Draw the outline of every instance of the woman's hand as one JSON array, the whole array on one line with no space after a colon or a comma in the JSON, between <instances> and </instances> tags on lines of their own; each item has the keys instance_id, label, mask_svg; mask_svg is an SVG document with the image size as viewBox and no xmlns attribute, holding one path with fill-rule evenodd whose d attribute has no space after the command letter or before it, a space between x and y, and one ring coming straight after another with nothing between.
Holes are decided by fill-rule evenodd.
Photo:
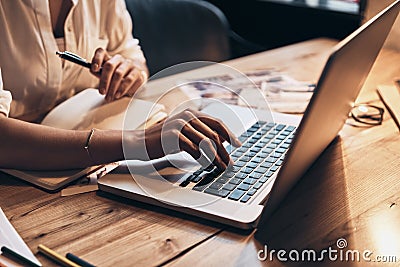
<instances>
[{"instance_id":1,"label":"woman's hand","mask_svg":"<svg viewBox=\"0 0 400 267\"><path fill-rule=\"evenodd\" d=\"M104 95L107 101L112 101L120 98L123 96L133 96L143 83L146 82L148 76L147 71L138 68L138 66L133 60L125 58L119 55L110 56L103 48L98 48L95 53L92 59L91 73L100 78L99 92Z\"/></svg>"},{"instance_id":2,"label":"woman's hand","mask_svg":"<svg viewBox=\"0 0 400 267\"><path fill-rule=\"evenodd\" d=\"M234 135L221 121L196 111L186 110L159 123L145 130L138 136L139 140L135 140L137 144L142 144L142 148L135 147L131 148L142 155L144 149L147 154L147 159L159 158L169 154L185 151L188 153L202 165L206 166L210 164L210 160L219 170L224 170L233 163L223 145L224 140L235 146L241 146L241 143Z\"/></svg>"}]
</instances>

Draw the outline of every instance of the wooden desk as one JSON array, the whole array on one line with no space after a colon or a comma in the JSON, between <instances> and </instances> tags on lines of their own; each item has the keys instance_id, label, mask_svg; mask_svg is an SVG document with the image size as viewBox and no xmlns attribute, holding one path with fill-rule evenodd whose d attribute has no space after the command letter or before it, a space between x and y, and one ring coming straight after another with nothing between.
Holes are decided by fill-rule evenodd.
<instances>
[{"instance_id":1,"label":"wooden desk","mask_svg":"<svg viewBox=\"0 0 400 267\"><path fill-rule=\"evenodd\" d=\"M91 193L62 198L57 194L49 194L3 174L0 175L0 205L16 229L45 266L55 266L52 262L37 253L37 244L44 244L60 253L72 252L99 266L145 266L161 264L183 266L256 266L265 264L257 259L257 252L267 244L269 250L314 249L319 251L330 246L335 250L337 238L345 238L349 249L368 250L373 251L372 257L379 255L396 255L400 262L400 162L399 158L400 144L399 131L386 111L384 125L368 128L355 128L346 124L337 140L328 148L284 201L276 213L261 229L255 240L254 232L244 232L193 217L133 201ZM226 62L231 66L243 71L275 67L301 80L316 80L335 41L318 39ZM374 90L377 84L390 84L395 76L400 77L400 54L385 49L380 55L363 89L360 100L373 102L383 106ZM173 78L168 77L154 83L154 88L162 88L174 85ZM364 266L366 262L335 262L325 261L324 265L335 265ZM290 265L275 258L269 264L273 266ZM203 77L207 72L199 70L196 75ZM155 93L155 89L147 97Z\"/></svg>"}]
</instances>

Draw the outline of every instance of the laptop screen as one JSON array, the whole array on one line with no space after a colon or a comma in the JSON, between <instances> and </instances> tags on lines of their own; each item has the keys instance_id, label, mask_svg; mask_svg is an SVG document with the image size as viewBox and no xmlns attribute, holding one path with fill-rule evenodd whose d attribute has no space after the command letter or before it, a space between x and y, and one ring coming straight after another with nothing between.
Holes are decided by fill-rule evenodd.
<instances>
[{"instance_id":1,"label":"laptop screen","mask_svg":"<svg viewBox=\"0 0 400 267\"><path fill-rule=\"evenodd\" d=\"M268 1L279 3L308 8L312 8L330 11L333 11L357 15L358 14L362 14L365 8L366 0L270 0Z\"/></svg>"}]
</instances>

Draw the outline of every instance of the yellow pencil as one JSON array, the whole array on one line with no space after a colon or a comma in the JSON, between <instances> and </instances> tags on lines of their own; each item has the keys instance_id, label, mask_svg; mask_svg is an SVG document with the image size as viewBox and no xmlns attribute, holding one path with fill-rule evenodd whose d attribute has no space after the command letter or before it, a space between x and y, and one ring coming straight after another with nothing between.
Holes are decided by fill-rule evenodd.
<instances>
[{"instance_id":1,"label":"yellow pencil","mask_svg":"<svg viewBox=\"0 0 400 267\"><path fill-rule=\"evenodd\" d=\"M59 254L52 250L41 244L38 247L39 252L43 253L43 254L60 264L67 267L80 267L80 266Z\"/></svg>"}]
</instances>

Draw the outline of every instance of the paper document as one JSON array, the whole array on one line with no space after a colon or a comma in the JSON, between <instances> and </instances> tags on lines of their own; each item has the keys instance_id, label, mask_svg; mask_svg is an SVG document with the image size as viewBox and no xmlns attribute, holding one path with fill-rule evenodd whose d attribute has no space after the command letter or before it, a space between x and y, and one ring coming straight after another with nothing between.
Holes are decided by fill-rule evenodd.
<instances>
[{"instance_id":1,"label":"paper document","mask_svg":"<svg viewBox=\"0 0 400 267\"><path fill-rule=\"evenodd\" d=\"M0 247L6 246L21 255L40 266L42 265L36 258L28 247L23 240L16 231L0 208ZM7 258L1 255L0 251L0 263L1 263L7 266L21 266L17 264L13 264L13 262Z\"/></svg>"},{"instance_id":2,"label":"paper document","mask_svg":"<svg viewBox=\"0 0 400 267\"><path fill-rule=\"evenodd\" d=\"M221 75L188 80L177 81L182 91L192 99L204 99L203 107L208 104L207 99L217 99L227 104L245 106L260 109L267 109L270 107L274 112L295 113L302 113L304 112L313 93L315 85L309 82L299 81L287 75L274 70L259 70L250 72Z\"/></svg>"}]
</instances>

